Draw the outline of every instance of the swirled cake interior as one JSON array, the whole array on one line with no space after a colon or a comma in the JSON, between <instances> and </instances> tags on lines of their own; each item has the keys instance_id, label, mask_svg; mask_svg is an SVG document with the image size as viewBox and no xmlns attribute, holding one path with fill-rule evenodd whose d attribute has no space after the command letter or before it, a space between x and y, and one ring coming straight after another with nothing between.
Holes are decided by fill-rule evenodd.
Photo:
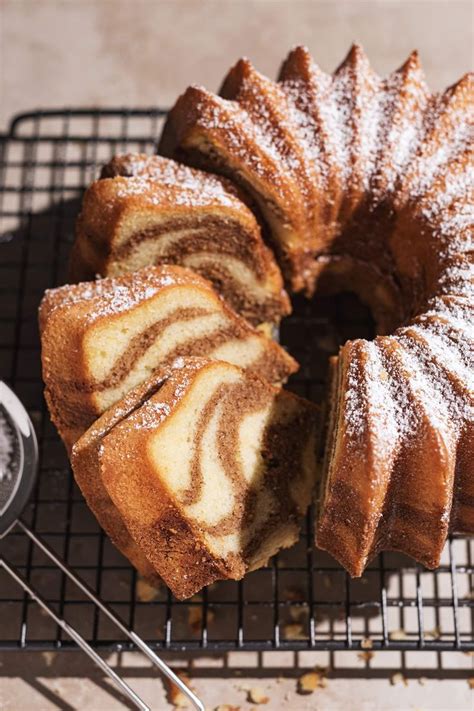
<instances>
[{"instance_id":1,"label":"swirled cake interior","mask_svg":"<svg viewBox=\"0 0 474 711\"><path fill-rule=\"evenodd\" d=\"M182 165L162 157L139 154L129 154L116 157L102 169L102 178L91 185L84 196L82 211L77 223L76 239L70 262L70 276L73 281L93 278L97 274L104 276L116 276L155 264L178 264L193 269L211 281L217 290L237 312L256 324L265 322L276 323L291 310L289 299L283 288L283 280L273 255L263 242L259 225L251 210L239 199L235 187L226 180Z\"/></svg>"},{"instance_id":2,"label":"swirled cake interior","mask_svg":"<svg viewBox=\"0 0 474 711\"><path fill-rule=\"evenodd\" d=\"M189 270L174 266L153 267L120 277L58 288L47 292L41 307L42 352L43 374L46 385L46 395L52 416L67 446L71 446L95 419L131 389L145 380L160 366L180 356L194 355L226 359L260 374L271 382L283 382L296 368L296 362L274 342L234 313L213 290L208 282ZM71 369L71 355L76 361Z\"/></svg>"},{"instance_id":3,"label":"swirled cake interior","mask_svg":"<svg viewBox=\"0 0 474 711\"><path fill-rule=\"evenodd\" d=\"M109 494L122 515L131 534L177 597L186 597L218 578L240 579L247 571L264 565L271 555L297 541L301 519L308 507L315 481L316 432L317 414L315 406L288 392L280 390L228 362L185 361L181 370L177 369L156 395L114 428L103 440L100 455L102 477Z\"/></svg>"}]
</instances>

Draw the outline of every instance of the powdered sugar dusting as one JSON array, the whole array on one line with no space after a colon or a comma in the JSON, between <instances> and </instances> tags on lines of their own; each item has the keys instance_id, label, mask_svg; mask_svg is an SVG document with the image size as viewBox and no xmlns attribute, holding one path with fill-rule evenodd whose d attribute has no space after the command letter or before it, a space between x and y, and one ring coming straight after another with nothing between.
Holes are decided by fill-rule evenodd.
<instances>
[{"instance_id":1,"label":"powdered sugar dusting","mask_svg":"<svg viewBox=\"0 0 474 711\"><path fill-rule=\"evenodd\" d=\"M202 149L216 159L217 167L231 161L230 172L239 175L239 165L244 166L252 185L252 172L257 182L262 179L273 194L278 196L281 220L292 225L295 214L306 215L306 223L302 216L298 224L302 239L314 213L314 201L319 199L322 177L329 205L342 190L359 192L374 206L393 192L399 204L423 195L433 183L442 168L449 165L464 152L472 137L468 119L470 108L470 83L465 81L444 94L430 97L416 54L412 55L402 68L383 80L375 74L361 48L355 46L333 77L320 71L307 55L301 74L293 67L291 76L276 84L258 74L246 62L235 100L222 99L201 88L192 88L190 98L194 120L205 132L210 146ZM337 232L339 226L326 225ZM222 153L222 139L227 146ZM332 182L328 175L337 175Z\"/></svg>"},{"instance_id":2,"label":"powdered sugar dusting","mask_svg":"<svg viewBox=\"0 0 474 711\"><path fill-rule=\"evenodd\" d=\"M416 159L410 168L404 190L409 192L412 197L423 195L435 179L441 168L449 173L451 163L464 154L473 143L474 135L473 128L474 94L472 78L467 76L454 87L441 94L432 96L424 116L424 131Z\"/></svg>"},{"instance_id":3,"label":"powdered sugar dusting","mask_svg":"<svg viewBox=\"0 0 474 711\"><path fill-rule=\"evenodd\" d=\"M248 121L252 121L259 144L264 146L272 158L276 163L283 162L288 170L300 179L299 187L304 191L308 184L307 166L304 152L301 145L295 138L295 126L290 122L291 115L285 94L278 85L259 74L248 64L248 69L241 83L236 100L246 113Z\"/></svg>"},{"instance_id":4,"label":"powdered sugar dusting","mask_svg":"<svg viewBox=\"0 0 474 711\"><path fill-rule=\"evenodd\" d=\"M325 74L308 58L307 75L283 80L282 87L288 97L292 121L298 128L302 149L315 166L315 173L328 177L327 161L346 184L354 178L351 156L357 160L358 179L364 190L368 190L370 181L374 201L378 201L389 190L393 190L402 171L414 149L422 121L423 114L420 108L426 101L426 90L421 71L416 61L410 61L399 71L395 72L386 80L379 79L371 69L366 58L359 50L353 61L344 65L335 77Z\"/></svg>"},{"instance_id":5,"label":"powdered sugar dusting","mask_svg":"<svg viewBox=\"0 0 474 711\"><path fill-rule=\"evenodd\" d=\"M281 153L283 142L275 143L274 135L270 136L249 114L239 103L223 99L200 88L198 95L193 98L193 105L197 115L196 121L205 137L204 141L199 141L199 149L215 169L222 170L225 174L230 173L247 188L252 182L264 183L271 197L266 196L262 205L268 210L285 216L288 225L293 223L295 213L301 213L300 204L305 192L303 177L305 172L300 170L298 186L295 190L295 181L289 170L290 162L294 170L302 165L302 157L285 150L286 160ZM231 170L226 166L229 160L231 165Z\"/></svg>"},{"instance_id":6,"label":"powdered sugar dusting","mask_svg":"<svg viewBox=\"0 0 474 711\"><path fill-rule=\"evenodd\" d=\"M171 410L170 404L157 400L152 397L138 410L130 417L126 424L137 430L153 430L170 414Z\"/></svg>"},{"instance_id":7,"label":"powdered sugar dusting","mask_svg":"<svg viewBox=\"0 0 474 711\"><path fill-rule=\"evenodd\" d=\"M230 207L236 207L240 210L245 209L240 201L224 189L223 185L216 180L215 182L189 175L184 176L182 180L176 176L174 183L170 176L157 175L151 176L141 176L125 178L116 178L121 184L115 195L119 198L125 199L135 196L143 197L153 204L158 205L171 202L175 206L195 207L200 206L216 205Z\"/></svg>"},{"instance_id":8,"label":"powdered sugar dusting","mask_svg":"<svg viewBox=\"0 0 474 711\"><path fill-rule=\"evenodd\" d=\"M360 447L362 442L370 442L372 453L375 459L389 460L394 456L399 435L399 423L393 401L388 390L388 375L383 364L378 346L375 342L369 342L357 341L359 357L352 357L349 362L344 400L344 412L345 424L349 440L353 440L355 446Z\"/></svg>"},{"instance_id":9,"label":"powdered sugar dusting","mask_svg":"<svg viewBox=\"0 0 474 711\"><path fill-rule=\"evenodd\" d=\"M90 302L90 307L87 313L83 314L84 324L90 324L100 318L126 311L148 299L152 298L163 289L170 286L187 285L198 285L210 291L209 283L189 270L180 267L163 265L158 267L147 267L134 273L120 277L100 279L75 285L67 285L46 291L40 309L40 318L45 318L56 309L64 308L82 302Z\"/></svg>"},{"instance_id":10,"label":"powdered sugar dusting","mask_svg":"<svg viewBox=\"0 0 474 711\"><path fill-rule=\"evenodd\" d=\"M458 160L448 162L443 166L444 170L437 176L437 180L425 194L423 198L419 203L419 210L424 218L429 224L434 234L447 237L448 248L451 253L454 249L458 252L466 251L459 240L464 237L464 232L469 238L468 249L472 249L472 237L474 230L474 151L464 151Z\"/></svg>"},{"instance_id":11,"label":"powdered sugar dusting","mask_svg":"<svg viewBox=\"0 0 474 711\"><path fill-rule=\"evenodd\" d=\"M437 314L435 317L432 313L417 320L418 323L424 328L426 332L434 334L440 341L447 350L453 349L455 357L459 357L467 370L474 372L474 341L472 338L472 333L473 327L470 327L471 333L471 337L465 333L465 322L461 325L441 317Z\"/></svg>"},{"instance_id":12,"label":"powdered sugar dusting","mask_svg":"<svg viewBox=\"0 0 474 711\"><path fill-rule=\"evenodd\" d=\"M387 193L393 193L397 186L404 171L416 148L421 134L423 119L428 93L416 55L412 55L403 67L389 76L383 83L382 115L377 143L378 153L372 188L376 202L386 198Z\"/></svg>"},{"instance_id":13,"label":"powdered sugar dusting","mask_svg":"<svg viewBox=\"0 0 474 711\"><path fill-rule=\"evenodd\" d=\"M417 317L416 321L420 321L425 320L434 323L440 322L441 323L446 322L452 327L458 329L468 343L470 340L474 342L474 300L460 296L439 296L428 301L427 306L423 313Z\"/></svg>"},{"instance_id":14,"label":"powdered sugar dusting","mask_svg":"<svg viewBox=\"0 0 474 711\"><path fill-rule=\"evenodd\" d=\"M213 205L231 207L243 212L249 211L237 197L235 186L224 178L192 168L172 160L156 155L149 156L145 154L119 154L103 167L101 178L115 178L119 186L117 193L118 197L126 198L136 195L146 198L153 203L158 205L169 202L175 205L192 207Z\"/></svg>"},{"instance_id":15,"label":"powdered sugar dusting","mask_svg":"<svg viewBox=\"0 0 474 711\"><path fill-rule=\"evenodd\" d=\"M464 362L459 356L458 350L454 344L449 345L447 341L418 325L414 325L400 330L397 338L407 351L415 355L418 367L424 369L434 390L440 393L449 410L451 416L459 426L464 421L473 420L474 414L474 377L472 369L467 368Z\"/></svg>"},{"instance_id":16,"label":"powdered sugar dusting","mask_svg":"<svg viewBox=\"0 0 474 711\"><path fill-rule=\"evenodd\" d=\"M431 428L442 433L447 447L452 447L456 435L455 428L452 423L452 415L444 399L439 397L439 392L432 378L421 368L417 358L409 347L404 347L399 339L392 339L391 348L382 348L387 369L390 374L390 386L397 409L397 420L403 440L412 440L430 423Z\"/></svg>"},{"instance_id":17,"label":"powdered sugar dusting","mask_svg":"<svg viewBox=\"0 0 474 711\"><path fill-rule=\"evenodd\" d=\"M298 136L303 151L307 161L313 163L315 171L319 169L324 175L325 167L324 158L321 151L321 135L322 129L316 115L312 112L315 108L312 98L309 94L305 85L301 82L291 80L287 80L281 85L287 97L289 114L291 122Z\"/></svg>"},{"instance_id":18,"label":"powdered sugar dusting","mask_svg":"<svg viewBox=\"0 0 474 711\"><path fill-rule=\"evenodd\" d=\"M10 480L12 475L12 467L15 450L15 436L8 421L2 412L0 412L0 483L5 480Z\"/></svg>"},{"instance_id":19,"label":"powdered sugar dusting","mask_svg":"<svg viewBox=\"0 0 474 711\"><path fill-rule=\"evenodd\" d=\"M330 137L331 152L343 183L347 185L351 173L350 150L352 136L351 125L351 115L352 111L351 100L351 94L352 84L350 74L347 72L334 79L325 101L321 103L320 112L322 122L325 128L325 134Z\"/></svg>"}]
</instances>

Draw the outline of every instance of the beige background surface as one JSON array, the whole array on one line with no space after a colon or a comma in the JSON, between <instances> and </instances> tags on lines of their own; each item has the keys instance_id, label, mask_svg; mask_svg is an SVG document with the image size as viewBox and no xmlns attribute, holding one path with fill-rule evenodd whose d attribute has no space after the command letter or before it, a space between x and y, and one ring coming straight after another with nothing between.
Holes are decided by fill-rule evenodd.
<instances>
[{"instance_id":1,"label":"beige background surface","mask_svg":"<svg viewBox=\"0 0 474 711\"><path fill-rule=\"evenodd\" d=\"M460 653L409 652L404 655L398 652L376 652L370 663L370 673L358 652L340 652L332 655L322 652L268 652L261 654L235 651L224 656L195 656L163 655L175 669L185 668L193 687L205 704L206 711L215 711L220 705L229 704L220 711L473 711L473 696L466 679L472 666L472 658ZM123 711L129 707L106 679L79 653L16 653L4 655L0 669L0 708L5 711ZM127 653L122 655L111 655L108 660L154 711L166 711L173 708L168 702L163 686L140 655ZM297 678L315 666L331 665L326 687L304 696L297 693ZM250 689L260 689L269 699L267 704L257 706L247 699ZM405 681L390 682L404 665Z\"/></svg>"},{"instance_id":2,"label":"beige background surface","mask_svg":"<svg viewBox=\"0 0 474 711\"><path fill-rule=\"evenodd\" d=\"M0 0L0 130L4 130L14 113L35 108L70 106L141 106L170 104L189 83L198 82L216 89L229 66L241 55L248 55L260 70L273 76L291 45L306 43L322 67L331 71L342 59L353 41L362 42L376 69L383 74L402 63L412 49L418 47L431 86L438 89L453 82L473 64L473 5L467 0L379 1L257 0ZM273 653L264 655L232 654L225 657L194 657L191 672L194 685L210 710L226 702L247 711L254 705L246 701L247 688L260 686L269 694L270 702L261 708L271 711L287 708L295 711L356 709L363 711L411 709L469 711L474 704L467 680L472 671L472 658L461 654L376 653L369 668L355 652L338 655ZM80 654L12 654L0 658L0 707L6 711L66 709L113 710L128 707ZM139 656L126 655L121 660L113 659L154 709L169 709L162 687ZM297 696L295 678L316 663L334 667L327 687L308 697ZM390 685L390 677L405 664L409 684ZM174 666L189 665L189 658L172 656Z\"/></svg>"},{"instance_id":3,"label":"beige background surface","mask_svg":"<svg viewBox=\"0 0 474 711\"><path fill-rule=\"evenodd\" d=\"M197 82L215 90L232 63L243 55L249 56L260 70L273 76L291 46L302 43L307 45L323 68L331 70L341 61L353 41L361 41L379 73L386 73L402 63L412 49L419 48L430 84L437 89L453 82L472 65L472 3L468 0L374 1L350 0L1 0L1 44L0 125L4 127L12 114L26 109L78 105L122 106L169 105L188 84Z\"/></svg>"}]
</instances>

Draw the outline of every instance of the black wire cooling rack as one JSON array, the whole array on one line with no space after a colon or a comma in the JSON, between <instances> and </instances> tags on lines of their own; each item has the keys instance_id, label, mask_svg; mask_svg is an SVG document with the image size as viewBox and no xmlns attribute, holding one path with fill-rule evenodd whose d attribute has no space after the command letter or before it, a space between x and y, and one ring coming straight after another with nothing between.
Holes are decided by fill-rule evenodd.
<instances>
[{"instance_id":1,"label":"black wire cooling rack","mask_svg":"<svg viewBox=\"0 0 474 711\"><path fill-rule=\"evenodd\" d=\"M97 175L99 166L118 151L154 152L164 112L159 110L120 110L39 111L17 116L0 144L0 374L14 389L29 411L40 441L40 477L24 519L61 555L126 622L155 647L173 650L287 649L294 650L394 649L473 650L472 541L454 537L447 546L439 570L427 571L401 555L385 553L374 561L361 579L351 580L333 559L312 547L311 516L298 545L274 558L270 567L251 573L244 581L216 583L188 601L178 602L165 587L155 591L147 587L109 542L89 512L73 480L64 451L46 412L42 390L36 308L45 289L66 282L65 268L82 191ZM327 359L347 337L370 335L370 319L362 306L345 294L337 298L295 302L295 313L282 324L281 339L303 366L291 384L294 390L318 402L322 397ZM4 553L56 609L96 648L123 649L129 647L96 608L68 584L68 580L39 553L21 532L14 531L0 543ZM75 646L5 574L0 580L0 648L57 649Z\"/></svg>"}]
</instances>

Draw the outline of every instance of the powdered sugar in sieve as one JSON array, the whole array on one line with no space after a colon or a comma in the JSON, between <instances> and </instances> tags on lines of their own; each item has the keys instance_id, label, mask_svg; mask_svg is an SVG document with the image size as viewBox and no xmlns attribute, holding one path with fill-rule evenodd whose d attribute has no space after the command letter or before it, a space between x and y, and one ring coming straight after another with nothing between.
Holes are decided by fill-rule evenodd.
<instances>
[{"instance_id":1,"label":"powdered sugar in sieve","mask_svg":"<svg viewBox=\"0 0 474 711\"><path fill-rule=\"evenodd\" d=\"M0 405L0 512L10 499L15 487L19 472L20 456L18 439L15 428L8 415Z\"/></svg>"}]
</instances>

